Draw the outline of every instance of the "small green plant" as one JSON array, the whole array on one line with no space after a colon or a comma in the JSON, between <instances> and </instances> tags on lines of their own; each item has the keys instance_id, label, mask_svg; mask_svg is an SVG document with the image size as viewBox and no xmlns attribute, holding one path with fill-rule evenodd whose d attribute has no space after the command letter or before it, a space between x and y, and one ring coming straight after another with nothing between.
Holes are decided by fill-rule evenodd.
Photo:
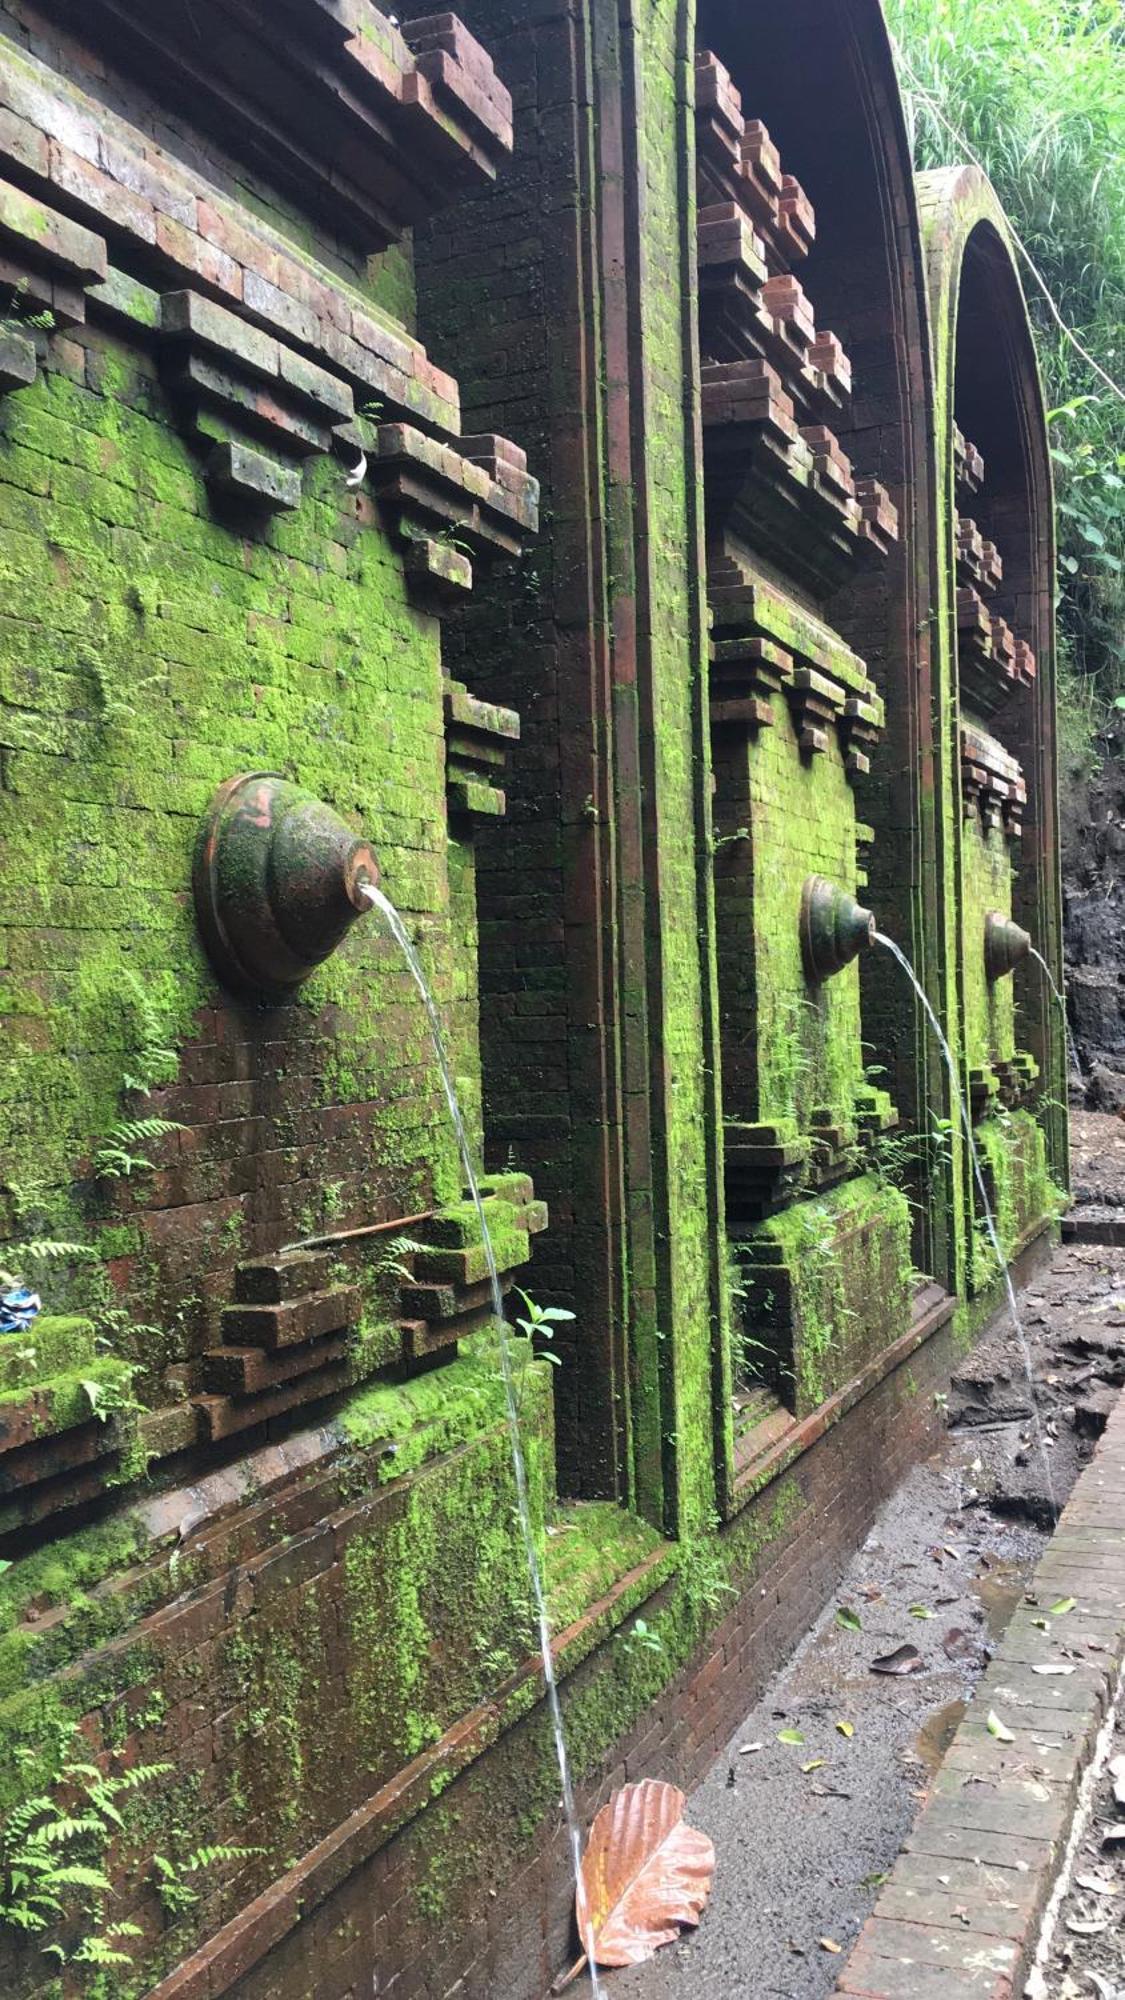
<instances>
[{"instance_id":1,"label":"small green plant","mask_svg":"<svg viewBox=\"0 0 1125 2000\"><path fill-rule=\"evenodd\" d=\"M521 1288L517 1287L517 1293L524 1306L526 1317L516 1317L514 1324L533 1343L553 1341L555 1324L575 1321L576 1315L570 1310L559 1307L541 1307ZM535 1348L539 1356L557 1367L563 1366L562 1358L549 1346Z\"/></svg>"},{"instance_id":2,"label":"small green plant","mask_svg":"<svg viewBox=\"0 0 1125 2000\"><path fill-rule=\"evenodd\" d=\"M117 1121L94 1155L93 1164L95 1175L100 1179L127 1179L138 1173L153 1170L153 1162L145 1155L132 1150L186 1128L181 1123L156 1117L142 1119Z\"/></svg>"},{"instance_id":3,"label":"small green plant","mask_svg":"<svg viewBox=\"0 0 1125 2000\"><path fill-rule=\"evenodd\" d=\"M22 278L12 290L0 316L2 323L15 325L21 328L27 327L46 332L54 331L56 324L54 312L46 308L33 309L27 297L27 278Z\"/></svg>"},{"instance_id":4,"label":"small green plant","mask_svg":"<svg viewBox=\"0 0 1125 2000\"><path fill-rule=\"evenodd\" d=\"M575 1321L576 1315L568 1309L557 1307L542 1307L522 1288L516 1287L517 1295L524 1307L524 1314L514 1319L515 1328L526 1338L526 1352L519 1374L516 1390L517 1415L522 1415L525 1381L526 1375L534 1359L541 1358L558 1368L563 1365L562 1357L555 1353L552 1345L555 1325Z\"/></svg>"},{"instance_id":5,"label":"small green plant","mask_svg":"<svg viewBox=\"0 0 1125 2000\"><path fill-rule=\"evenodd\" d=\"M627 1651L646 1651L660 1654L664 1651L664 1640L642 1617L637 1617L627 1631L623 1631L617 1636Z\"/></svg>"},{"instance_id":6,"label":"small green plant","mask_svg":"<svg viewBox=\"0 0 1125 2000\"><path fill-rule=\"evenodd\" d=\"M106 1864L112 1842L125 1824L120 1802L127 1795L152 1784L173 1771L170 1763L139 1765L117 1775L106 1775L97 1766L66 1753L74 1748L75 1732L72 1728L53 1789L32 1796L9 1809L0 1821L0 1922L30 1937L51 1931L78 1932L70 1948L54 1937L40 1949L63 1965L128 1966L132 1961L124 1941L142 1934L133 1924L106 1922L106 1901L113 1891ZM33 1753L16 1750L26 1763Z\"/></svg>"},{"instance_id":7,"label":"small green plant","mask_svg":"<svg viewBox=\"0 0 1125 2000\"><path fill-rule=\"evenodd\" d=\"M173 1917L183 1914L200 1902L200 1893L190 1879L216 1866L252 1858L266 1852L263 1848L218 1844L199 1847L179 1863L162 1854L153 1854L153 1867L158 1895L166 1911Z\"/></svg>"},{"instance_id":8,"label":"small green plant","mask_svg":"<svg viewBox=\"0 0 1125 2000\"><path fill-rule=\"evenodd\" d=\"M34 1239L28 1241L10 1244L4 1249L4 1256L10 1262L11 1269L0 1269L0 1288L6 1288L26 1281L27 1273L37 1265L50 1265L62 1262L89 1262L98 1260L98 1253L92 1245L53 1239Z\"/></svg>"},{"instance_id":9,"label":"small green plant","mask_svg":"<svg viewBox=\"0 0 1125 2000\"><path fill-rule=\"evenodd\" d=\"M83 1380L81 1385L89 1401L92 1415L101 1423L108 1422L112 1416L139 1408L131 1386L133 1376L137 1371L135 1367L128 1365L128 1372L122 1374L120 1380L112 1382L101 1382L90 1379Z\"/></svg>"},{"instance_id":10,"label":"small green plant","mask_svg":"<svg viewBox=\"0 0 1125 2000\"><path fill-rule=\"evenodd\" d=\"M412 1265L408 1260L433 1248L403 1234L390 1239L376 1263L375 1270L378 1275L397 1277L406 1282L412 1282L414 1277Z\"/></svg>"}]
</instances>

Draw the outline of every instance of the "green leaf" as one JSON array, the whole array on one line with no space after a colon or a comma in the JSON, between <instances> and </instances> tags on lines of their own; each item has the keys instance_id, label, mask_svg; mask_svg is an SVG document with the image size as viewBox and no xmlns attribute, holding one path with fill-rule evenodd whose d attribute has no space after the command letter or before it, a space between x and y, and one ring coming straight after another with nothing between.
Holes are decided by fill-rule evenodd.
<instances>
[{"instance_id":1,"label":"green leaf","mask_svg":"<svg viewBox=\"0 0 1125 2000\"><path fill-rule=\"evenodd\" d=\"M845 1629L859 1632L862 1628L861 1619L855 1610L848 1606L838 1606L835 1615L836 1623Z\"/></svg>"},{"instance_id":2,"label":"green leaf","mask_svg":"<svg viewBox=\"0 0 1125 2000\"><path fill-rule=\"evenodd\" d=\"M818 1769L823 1768L826 1760L823 1758L817 1758L804 1763L801 1767L802 1774L808 1774Z\"/></svg>"},{"instance_id":3,"label":"green leaf","mask_svg":"<svg viewBox=\"0 0 1125 2000\"><path fill-rule=\"evenodd\" d=\"M778 1732L777 1741L789 1745L801 1745L805 1742L802 1732L796 1729L786 1729Z\"/></svg>"},{"instance_id":4,"label":"green leaf","mask_svg":"<svg viewBox=\"0 0 1125 2000\"><path fill-rule=\"evenodd\" d=\"M1008 1729L994 1711L990 1711L988 1715L986 1725L989 1735L1002 1742L1009 1743L1014 1742L1015 1738L1014 1733Z\"/></svg>"},{"instance_id":5,"label":"green leaf","mask_svg":"<svg viewBox=\"0 0 1125 2000\"><path fill-rule=\"evenodd\" d=\"M925 1620L934 1618L936 1614L931 1608L921 1604L916 1604L908 1607L909 1615L917 1619Z\"/></svg>"},{"instance_id":6,"label":"green leaf","mask_svg":"<svg viewBox=\"0 0 1125 2000\"><path fill-rule=\"evenodd\" d=\"M835 1724L836 1731L846 1738L851 1739L855 1734L854 1726L850 1721L838 1720Z\"/></svg>"},{"instance_id":7,"label":"green leaf","mask_svg":"<svg viewBox=\"0 0 1125 2000\"><path fill-rule=\"evenodd\" d=\"M1077 1601L1073 1596L1058 1599L1050 1608L1050 1616L1055 1617L1063 1616L1075 1609Z\"/></svg>"}]
</instances>

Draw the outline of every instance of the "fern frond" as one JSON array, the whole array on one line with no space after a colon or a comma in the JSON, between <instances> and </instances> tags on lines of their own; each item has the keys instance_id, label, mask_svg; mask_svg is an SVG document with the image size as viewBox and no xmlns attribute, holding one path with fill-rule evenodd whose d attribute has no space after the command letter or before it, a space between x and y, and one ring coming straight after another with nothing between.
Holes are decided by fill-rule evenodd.
<instances>
[{"instance_id":1,"label":"fern frond","mask_svg":"<svg viewBox=\"0 0 1125 2000\"><path fill-rule=\"evenodd\" d=\"M198 1872L220 1864L252 1858L263 1854L267 1851L261 1847L249 1847L219 1844L197 1848L183 1865L186 1872Z\"/></svg>"},{"instance_id":2,"label":"fern frond","mask_svg":"<svg viewBox=\"0 0 1125 2000\"><path fill-rule=\"evenodd\" d=\"M108 1876L100 1869L82 1864L67 1864L52 1871L49 1880L52 1886L82 1887L102 1893L109 1893L112 1886Z\"/></svg>"},{"instance_id":3,"label":"fern frond","mask_svg":"<svg viewBox=\"0 0 1125 2000\"><path fill-rule=\"evenodd\" d=\"M182 1122L155 1117L121 1121L114 1124L108 1135L110 1142L127 1148L135 1144L147 1143L184 1129Z\"/></svg>"},{"instance_id":4,"label":"fern frond","mask_svg":"<svg viewBox=\"0 0 1125 2000\"><path fill-rule=\"evenodd\" d=\"M95 1261L99 1254L92 1245L52 1239L33 1239L28 1241L4 1246L4 1255L16 1264L56 1262L61 1261Z\"/></svg>"},{"instance_id":5,"label":"fern frond","mask_svg":"<svg viewBox=\"0 0 1125 2000\"><path fill-rule=\"evenodd\" d=\"M90 1834L101 1835L104 1831L101 1819L93 1814L74 1817L62 1816L49 1822L36 1832L35 1841L46 1846L55 1845Z\"/></svg>"}]
</instances>

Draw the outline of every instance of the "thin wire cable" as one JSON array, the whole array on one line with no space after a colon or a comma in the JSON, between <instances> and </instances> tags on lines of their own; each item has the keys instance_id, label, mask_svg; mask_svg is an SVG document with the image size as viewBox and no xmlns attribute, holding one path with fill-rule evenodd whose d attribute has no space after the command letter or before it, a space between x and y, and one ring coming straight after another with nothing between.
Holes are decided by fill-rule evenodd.
<instances>
[{"instance_id":1,"label":"thin wire cable","mask_svg":"<svg viewBox=\"0 0 1125 2000\"><path fill-rule=\"evenodd\" d=\"M1014 244L1034 278L1061 332L1070 342L1086 364L1117 398L1125 403L1125 389L1110 376L1104 368L1086 348L1064 318L1039 268L1009 217L1008 228ZM989 178L987 168L964 135L951 121L938 103L916 77L898 42L891 38L896 63L914 92L953 139L971 163Z\"/></svg>"}]
</instances>

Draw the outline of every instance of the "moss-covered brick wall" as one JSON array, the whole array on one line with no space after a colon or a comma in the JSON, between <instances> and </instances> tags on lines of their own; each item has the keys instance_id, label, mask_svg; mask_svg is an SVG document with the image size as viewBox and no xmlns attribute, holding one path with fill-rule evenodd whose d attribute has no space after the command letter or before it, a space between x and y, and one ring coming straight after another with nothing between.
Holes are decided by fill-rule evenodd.
<instances>
[{"instance_id":1,"label":"moss-covered brick wall","mask_svg":"<svg viewBox=\"0 0 1125 2000\"><path fill-rule=\"evenodd\" d=\"M55 1970L0 1924L0 1986L23 2000L134 2000L167 1975L169 2000L345 2000L378 1987L534 1998L572 1954L567 1858L484 1255L411 978L372 914L287 1001L226 992L200 946L191 887L197 828L218 784L240 771L283 771L365 835L419 949L442 1014L506 1285L528 1267L556 1367L513 1349L531 1509L584 1818L625 1775L697 1774L824 1598L883 1495L931 1439L954 1345L954 1299L913 1272L912 1239L980 1317L995 1275L923 1129L944 1103L910 999L874 1006L854 967L813 985L799 954L800 890L814 872L861 896L873 842L884 921L918 958L965 1067L997 1065L1006 1092L978 1123L1004 1245L1018 1248L1052 1212L1042 1103L1018 1050L1044 1046L1021 985L986 1000L968 943L1004 894L1008 836L961 829L953 642L911 639L951 609L952 568L930 542L933 424L906 142L878 0L797 0L788 14L716 0L702 11L745 69L745 115L770 121L824 185L827 221L809 292L863 365L851 422L868 515L814 488L809 445L792 548L758 517L713 521L697 321L695 11L682 0L483 0L399 26L369 0L348 0L358 40L285 0L285 64L265 0L152 10L137 0L61 0L44 23L29 0L0 0L0 1262L28 1262L48 1309L30 1332L0 1336L0 1787L0 1861L12 1806L42 1787L61 1799L75 1745L112 1778L150 1760L107 1853L112 1917L136 1924L131 1968ZM733 562L791 667L738 733L713 724L726 642L714 577ZM738 1212L723 1133L754 1125L779 1179ZM758 1339L773 1357L766 1423L734 1434ZM1050 901L1048 809L1033 807L1037 861L1014 885ZM996 739L1029 766L1041 709ZM76 1950L99 1912L68 1901L61 1941ZM913 1231L906 1193L920 1178L935 1221ZM224 31L235 14L259 36L258 65Z\"/></svg>"},{"instance_id":2,"label":"moss-covered brick wall","mask_svg":"<svg viewBox=\"0 0 1125 2000\"><path fill-rule=\"evenodd\" d=\"M956 1004L949 1009L950 1036L978 1122L977 1141L1002 1244L1009 1254L1052 1225L1067 1175L1064 1036L1046 982L1034 964L989 984L984 973L984 923L990 909L1014 914L1061 983L1060 906L1055 739L1054 547L1051 482L1042 392L1023 296L1002 210L981 172L967 168L919 177L918 200L927 258L936 403L935 450L942 514L934 583L945 699L942 728L946 754L954 748L945 806L953 889L944 906L945 931L955 925ZM1000 1299L999 1283L976 1188L964 1158L960 1161L961 1198L955 1205L956 1289L980 1295L972 1323L979 1324L982 1300ZM1000 631L983 648L959 632L958 585L983 590L986 628L996 618L1033 649L1034 667L1025 675L1004 668ZM965 573L959 557L958 525L967 519L996 544L1003 572L990 586ZM1006 780L1027 793L1016 811L980 793L981 761L990 762L994 743Z\"/></svg>"},{"instance_id":3,"label":"moss-covered brick wall","mask_svg":"<svg viewBox=\"0 0 1125 2000\"><path fill-rule=\"evenodd\" d=\"M992 911L1011 917L1013 862L1010 840L999 826L983 827L977 814L964 828L962 851L962 967L966 1029L966 1053L970 1069L986 1068L996 1061L1010 1062L1016 1051L1015 1000L1012 978L989 980L986 976L984 943L986 919Z\"/></svg>"},{"instance_id":4,"label":"moss-covered brick wall","mask_svg":"<svg viewBox=\"0 0 1125 2000\"><path fill-rule=\"evenodd\" d=\"M799 746L800 727L784 691L769 697L770 723L748 739L734 731L716 738L715 875L719 921L726 1116L768 1123L788 1121L807 1134L817 1112L837 1123L854 1126L856 1094L864 1085L858 966L853 964L829 980L811 984L802 961L799 918L804 883L817 873L851 895L859 893L855 793L845 774L843 751L834 730L822 754L804 755Z\"/></svg>"},{"instance_id":5,"label":"moss-covered brick wall","mask_svg":"<svg viewBox=\"0 0 1125 2000\"><path fill-rule=\"evenodd\" d=\"M198 823L217 783L241 769L282 769L329 802L375 844L389 892L417 932L443 1009L453 998L453 946L444 791L440 650L436 623L409 605L401 566L366 499L349 494L334 463L311 469L301 511L256 528L219 521L150 359L99 332L48 340L38 382L0 407L0 557L4 780L0 800L5 1046L0 1124L9 1235L84 1236L107 1251L121 1304L163 1338L158 1367L150 1331L125 1340L124 1352L146 1366L152 1399L169 1393L164 1369L191 1366L236 1260L323 1230L426 1209L458 1192L460 1178L410 977L372 918L291 1003L242 1007L216 990L196 935L189 876ZM99 1155L122 1123L155 1115L183 1128L132 1150L153 1163L112 1181L98 1174ZM472 944L462 892L458 945Z\"/></svg>"}]
</instances>

